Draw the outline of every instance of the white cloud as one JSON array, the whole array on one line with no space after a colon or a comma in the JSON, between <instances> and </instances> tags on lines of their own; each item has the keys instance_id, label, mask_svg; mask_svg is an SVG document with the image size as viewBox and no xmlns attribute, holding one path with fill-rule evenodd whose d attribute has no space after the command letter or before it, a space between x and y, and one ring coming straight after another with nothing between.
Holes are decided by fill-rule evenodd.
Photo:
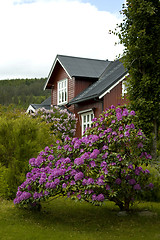
<instances>
[{"instance_id":1,"label":"white cloud","mask_svg":"<svg viewBox=\"0 0 160 240\"><path fill-rule=\"evenodd\" d=\"M96 7L88 3L83 3L79 1L63 0L12 0L5 0L0 2L0 29L1 33L0 42L0 79L14 78L19 77L46 77L57 54L69 55L74 56L113 60L118 54L122 52L122 46L115 47L114 44L116 40L115 36L108 34L109 29L114 29L120 18L118 15L114 15L104 11L98 11Z\"/></svg>"}]
</instances>

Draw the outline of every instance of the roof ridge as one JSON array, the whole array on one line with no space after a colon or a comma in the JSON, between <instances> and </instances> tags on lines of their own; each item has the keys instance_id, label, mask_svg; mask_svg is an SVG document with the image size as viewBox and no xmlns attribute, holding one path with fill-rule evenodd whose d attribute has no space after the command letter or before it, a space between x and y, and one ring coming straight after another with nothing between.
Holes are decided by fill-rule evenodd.
<instances>
[{"instance_id":1,"label":"roof ridge","mask_svg":"<svg viewBox=\"0 0 160 240\"><path fill-rule=\"evenodd\" d=\"M84 57L80 57L65 55L57 54L57 57L55 58L62 57L66 57L80 59L84 59L89 60L100 61L107 62L111 62L113 61L109 61L107 58L106 60L93 58L86 57L88 58Z\"/></svg>"}]
</instances>

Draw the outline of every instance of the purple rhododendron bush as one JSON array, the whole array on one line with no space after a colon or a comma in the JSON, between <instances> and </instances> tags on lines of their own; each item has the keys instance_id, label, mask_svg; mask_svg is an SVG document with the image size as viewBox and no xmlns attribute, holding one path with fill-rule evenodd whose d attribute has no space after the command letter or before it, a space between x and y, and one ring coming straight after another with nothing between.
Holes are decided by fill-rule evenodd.
<instances>
[{"instance_id":1,"label":"purple rhododendron bush","mask_svg":"<svg viewBox=\"0 0 160 240\"><path fill-rule=\"evenodd\" d=\"M98 119L93 119L92 127L87 130L82 138L72 138L66 137L64 142L57 141L57 145L52 147L46 147L44 151L40 152L37 158L33 158L29 160L30 172L27 173L26 180L22 185L18 187L18 191L13 203L20 205L35 205L41 201L50 197L65 196L72 199L89 202L99 206L106 200L114 201L118 205L121 210L129 210L129 206L135 201L138 195L143 191L147 191L153 188L153 184L149 182L150 173L145 166L151 162L151 155L147 154L145 147L146 139L141 130L136 128L134 124L135 115L135 111L130 111L125 107L112 107L103 112Z\"/></svg>"},{"instance_id":2,"label":"purple rhododendron bush","mask_svg":"<svg viewBox=\"0 0 160 240\"><path fill-rule=\"evenodd\" d=\"M61 139L63 139L67 136L73 137L75 134L76 128L76 124L77 120L75 116L75 114L73 114L67 111L67 109L62 109L57 106L53 106L50 110L46 110L45 108L41 108L35 111L36 112L31 114L33 118L40 118L42 122L43 121L51 125L50 126L51 133L55 135Z\"/></svg>"}]
</instances>

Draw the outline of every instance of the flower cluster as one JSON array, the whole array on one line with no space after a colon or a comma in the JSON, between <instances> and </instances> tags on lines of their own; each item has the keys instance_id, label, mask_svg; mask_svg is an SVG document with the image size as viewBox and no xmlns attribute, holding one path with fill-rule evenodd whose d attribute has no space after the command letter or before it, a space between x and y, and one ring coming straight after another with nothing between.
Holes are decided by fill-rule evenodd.
<instances>
[{"instance_id":1,"label":"flower cluster","mask_svg":"<svg viewBox=\"0 0 160 240\"><path fill-rule=\"evenodd\" d=\"M153 188L153 184L148 181L150 174L148 170L140 166L150 163L151 157L145 150L145 146L146 138L140 129L137 129L134 123L135 111L130 112L124 107L120 107L116 108L113 106L102 113L98 119L94 119L91 128L87 130L82 138L75 138L65 137L63 143L57 140L57 145L50 148L46 147L37 157L29 160L29 164L31 171L27 173L26 180L18 189L17 195L14 201L15 204L20 204L35 203L43 199L53 196L61 195L66 196L72 199L84 200L96 204L100 204L107 199L116 203L120 208L128 206L135 199L139 192Z\"/></svg>"},{"instance_id":2,"label":"flower cluster","mask_svg":"<svg viewBox=\"0 0 160 240\"><path fill-rule=\"evenodd\" d=\"M77 121L74 114L70 113L67 109L61 109L61 108L57 106L53 106L51 110L47 110L44 108L39 109L35 111L36 112L32 114L32 117L36 118L38 117L43 121L48 122L46 123L50 124L52 133L59 136L60 140L61 138L63 139L67 136L73 137L75 133L76 129L76 123Z\"/></svg>"}]
</instances>

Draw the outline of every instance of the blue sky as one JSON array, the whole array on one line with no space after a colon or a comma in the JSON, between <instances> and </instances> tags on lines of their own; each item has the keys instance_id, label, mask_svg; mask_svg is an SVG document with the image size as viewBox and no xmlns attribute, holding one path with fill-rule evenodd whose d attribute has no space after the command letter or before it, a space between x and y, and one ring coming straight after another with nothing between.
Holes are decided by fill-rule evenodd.
<instances>
[{"instance_id":1,"label":"blue sky","mask_svg":"<svg viewBox=\"0 0 160 240\"><path fill-rule=\"evenodd\" d=\"M1 31L0 46L0 80L16 78L47 77L54 60L57 54L100 59L105 59L114 60L116 56L123 52L123 46L119 45L115 47L115 42L119 41L114 35L109 34L109 30L115 30L116 24L122 22L122 17L119 13L122 6L123 0L0 0L0 27Z\"/></svg>"},{"instance_id":2,"label":"blue sky","mask_svg":"<svg viewBox=\"0 0 160 240\"><path fill-rule=\"evenodd\" d=\"M121 10L122 6L122 5L124 2L124 0L83 0L81 1L85 3L89 2L94 5L99 9L97 10L104 11L108 11L113 13Z\"/></svg>"}]
</instances>

